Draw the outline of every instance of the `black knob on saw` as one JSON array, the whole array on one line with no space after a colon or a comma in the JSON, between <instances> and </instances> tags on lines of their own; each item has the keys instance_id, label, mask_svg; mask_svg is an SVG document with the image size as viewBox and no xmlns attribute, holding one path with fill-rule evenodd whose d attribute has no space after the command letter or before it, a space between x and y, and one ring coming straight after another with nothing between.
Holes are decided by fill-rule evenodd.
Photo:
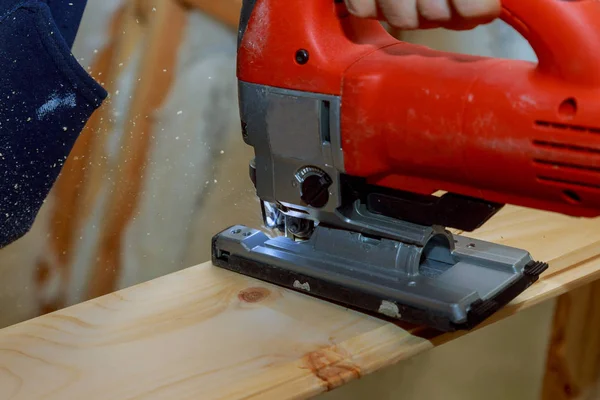
<instances>
[{"instance_id":1,"label":"black knob on saw","mask_svg":"<svg viewBox=\"0 0 600 400\"><path fill-rule=\"evenodd\" d=\"M329 202L329 187L331 186L332 182L331 178L324 172L316 169L310 169L300 178L301 186L300 190L301 192L301 199L308 205L317 208L322 208Z\"/></svg>"}]
</instances>

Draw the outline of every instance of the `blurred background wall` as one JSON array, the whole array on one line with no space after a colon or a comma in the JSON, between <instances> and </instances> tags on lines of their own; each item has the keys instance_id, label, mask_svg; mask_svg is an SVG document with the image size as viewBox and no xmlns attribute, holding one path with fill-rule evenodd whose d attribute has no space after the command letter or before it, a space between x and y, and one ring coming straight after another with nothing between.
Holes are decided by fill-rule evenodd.
<instances>
[{"instance_id":1,"label":"blurred background wall","mask_svg":"<svg viewBox=\"0 0 600 400\"><path fill-rule=\"evenodd\" d=\"M109 92L109 98L88 124L33 229L24 239L0 251L0 327L163 275L208 260L210 256L210 239L213 234L238 221L256 225L259 221L258 208L247 174L250 149L242 144L237 109L237 90L235 78L236 34L232 27L193 7L171 0L90 0L72 53Z\"/></svg>"},{"instance_id":2,"label":"blurred background wall","mask_svg":"<svg viewBox=\"0 0 600 400\"><path fill-rule=\"evenodd\" d=\"M260 228L259 207L246 172L251 153L240 138L235 72L237 0L90 0L74 50L75 56L110 93L109 99L88 124L32 231L22 240L0 251L0 326L5 326L209 260L211 235L237 222ZM515 318L495 325L473 335L325 396L331 399L373 398L498 399L530 399L538 396L545 359L548 325L552 318L553 304L545 304ZM528 44L509 27L499 22L469 32L423 31L396 33L405 40L444 50L491 56L536 60Z\"/></svg>"}]
</instances>

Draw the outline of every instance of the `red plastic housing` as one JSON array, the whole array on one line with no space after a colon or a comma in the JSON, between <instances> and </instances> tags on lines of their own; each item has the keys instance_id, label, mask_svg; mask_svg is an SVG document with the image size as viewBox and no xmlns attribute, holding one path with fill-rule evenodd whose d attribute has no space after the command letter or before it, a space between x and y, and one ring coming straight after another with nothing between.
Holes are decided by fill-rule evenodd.
<instances>
[{"instance_id":1,"label":"red plastic housing","mask_svg":"<svg viewBox=\"0 0 600 400\"><path fill-rule=\"evenodd\" d=\"M398 41L387 33L378 21L359 19L349 15L343 3L324 0L257 0L238 54L238 78L244 81L295 90L340 95L342 100L341 129L346 172L382 186L426 194L442 190L497 202L513 204L578 216L592 217L600 215L600 23L600 2L591 0L570 1L542 0L504 0L502 17L528 40L538 57L539 63L478 57L442 52ZM311 56L303 66L295 61L297 49L306 49Z\"/></svg>"}]
</instances>

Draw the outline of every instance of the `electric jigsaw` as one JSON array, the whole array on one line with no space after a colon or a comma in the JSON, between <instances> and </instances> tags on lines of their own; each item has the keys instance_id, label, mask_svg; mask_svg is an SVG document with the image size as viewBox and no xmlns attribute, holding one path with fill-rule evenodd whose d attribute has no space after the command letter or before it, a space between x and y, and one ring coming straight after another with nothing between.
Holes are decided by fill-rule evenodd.
<instances>
[{"instance_id":1,"label":"electric jigsaw","mask_svg":"<svg viewBox=\"0 0 600 400\"><path fill-rule=\"evenodd\" d=\"M244 141L254 149L255 157L250 163L250 175L260 199L264 224L273 235L243 226L230 227L212 238L214 265L358 309L444 331L472 329L533 284L548 267L524 250L472 239L449 230L468 232L478 229L507 203L585 218L600 215L600 91L600 1L504 0L501 18L525 37L537 55L538 63L450 53L402 42L390 35L378 21L351 16L341 0L243 0L238 41L239 104Z\"/></svg>"}]
</instances>

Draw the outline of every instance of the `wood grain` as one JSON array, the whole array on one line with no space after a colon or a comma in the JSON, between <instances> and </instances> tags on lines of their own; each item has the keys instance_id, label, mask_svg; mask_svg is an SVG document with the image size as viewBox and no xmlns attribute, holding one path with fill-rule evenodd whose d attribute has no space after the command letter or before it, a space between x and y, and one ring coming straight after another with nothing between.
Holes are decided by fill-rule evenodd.
<instances>
[{"instance_id":1,"label":"wood grain","mask_svg":"<svg viewBox=\"0 0 600 400\"><path fill-rule=\"evenodd\" d=\"M142 13L133 2L127 2L125 6L125 17L119 28L119 38L117 48L111 64L111 68L105 79L110 96L103 107L95 113L99 121L94 142L86 170L86 178L85 183L80 192L81 200L77 211L72 213L77 215L79 223L78 229L83 228L98 201L99 194L107 179L110 179L110 165L108 151L108 144L117 124L114 115L118 111L114 104L119 93L119 82L124 71L134 62L133 58L137 49L142 46L147 27Z\"/></svg>"},{"instance_id":2,"label":"wood grain","mask_svg":"<svg viewBox=\"0 0 600 400\"><path fill-rule=\"evenodd\" d=\"M335 305L214 267L207 263L118 292L101 297L0 331L0 399L136 399L303 399L330 390L463 335L434 333L417 327L400 326ZM487 325L543 301L575 289L600 277L600 233L597 220L576 220L557 215L509 207L473 236L530 249L536 258L551 263L551 270L539 282L488 321Z\"/></svg>"},{"instance_id":3,"label":"wood grain","mask_svg":"<svg viewBox=\"0 0 600 400\"><path fill-rule=\"evenodd\" d=\"M79 214L73 210L78 210L82 200L81 194L85 186L86 176L86 170L95 144L98 140L97 135L103 122L102 116L108 107L106 103L92 115L75 144L55 184L51 194L55 200L51 213L48 238L45 252L41 254L38 262L35 282L41 291L48 282L52 274L59 274L65 282L68 275L68 266L71 260L74 238L76 229L80 223ZM126 18L126 6L116 12L111 22L108 34L108 43L99 53L92 64L89 72L98 82L102 82L105 89L110 92L112 81L105 82L104 77L110 76L113 69L113 60L118 52L120 33ZM45 298L39 306L41 314L64 307L62 295L49 302Z\"/></svg>"},{"instance_id":4,"label":"wood grain","mask_svg":"<svg viewBox=\"0 0 600 400\"><path fill-rule=\"evenodd\" d=\"M233 29L238 29L242 0L179 0L187 7L196 9L210 15Z\"/></svg>"},{"instance_id":5,"label":"wood grain","mask_svg":"<svg viewBox=\"0 0 600 400\"><path fill-rule=\"evenodd\" d=\"M600 282L595 282L561 296L557 303L548 354L546 373L544 381L542 399L547 400L565 400L576 399L580 400L598 398L598 394L593 392L600 376L600 313Z\"/></svg>"},{"instance_id":6,"label":"wood grain","mask_svg":"<svg viewBox=\"0 0 600 400\"><path fill-rule=\"evenodd\" d=\"M148 20L148 29L145 33L146 46L143 53L137 79L137 83L131 103L119 156L119 163L111 179L111 192L107 201L104 222L100 230L99 247L97 252L96 263L88 293L90 299L113 291L121 268L122 242L125 229L134 216L144 179L144 173L153 130L153 114L161 106L169 91L173 80L178 50L186 28L187 17L185 9L176 0L154 0L151 15Z\"/></svg>"}]
</instances>

